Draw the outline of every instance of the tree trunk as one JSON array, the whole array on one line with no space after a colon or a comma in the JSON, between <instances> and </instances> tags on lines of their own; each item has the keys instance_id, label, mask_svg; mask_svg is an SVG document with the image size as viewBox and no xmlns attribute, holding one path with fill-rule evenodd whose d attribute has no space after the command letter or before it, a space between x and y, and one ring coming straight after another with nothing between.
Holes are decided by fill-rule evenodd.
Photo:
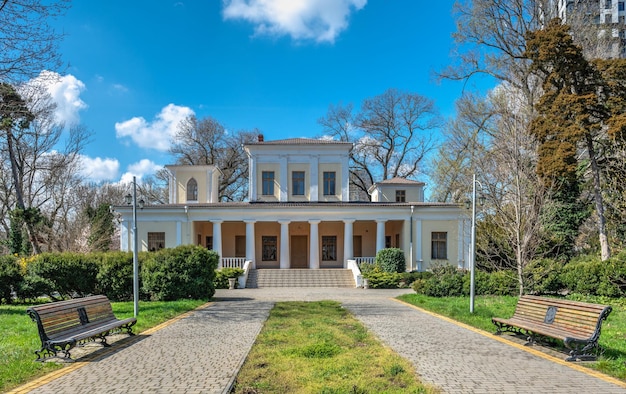
<instances>
[{"instance_id":1,"label":"tree trunk","mask_svg":"<svg viewBox=\"0 0 626 394\"><path fill-rule=\"evenodd\" d=\"M16 193L17 206L25 215L26 211L23 194L22 184L20 176L18 175L17 164L13 147L13 138L11 132L7 130L7 147L9 155L13 179ZM23 221L26 226L29 240L35 254L39 254L41 251L37 241L36 235L32 221L25 216Z\"/></svg>"},{"instance_id":2,"label":"tree trunk","mask_svg":"<svg viewBox=\"0 0 626 394\"><path fill-rule=\"evenodd\" d=\"M601 250L601 260L606 261L611 257L611 253L606 232L606 222L602 197L601 193L600 174L599 168L597 162L592 136L587 133L586 141L591 167L593 182L593 191L596 208L596 212L598 216L598 223L599 239Z\"/></svg>"}]
</instances>

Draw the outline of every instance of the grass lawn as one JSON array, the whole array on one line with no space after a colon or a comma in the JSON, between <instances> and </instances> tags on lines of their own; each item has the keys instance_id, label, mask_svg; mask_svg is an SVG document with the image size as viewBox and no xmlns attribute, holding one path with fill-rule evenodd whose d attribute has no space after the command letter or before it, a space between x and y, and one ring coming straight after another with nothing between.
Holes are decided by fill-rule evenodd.
<instances>
[{"instance_id":1,"label":"grass lawn","mask_svg":"<svg viewBox=\"0 0 626 394\"><path fill-rule=\"evenodd\" d=\"M421 385L411 364L380 343L366 328L338 303L333 301L315 302L284 302L276 304L237 377L235 393L285 393L290 392L311 393L433 393L438 391Z\"/></svg>"},{"instance_id":2,"label":"grass lawn","mask_svg":"<svg viewBox=\"0 0 626 394\"><path fill-rule=\"evenodd\" d=\"M0 392L4 392L64 366L64 364L35 362L36 356L33 351L40 349L41 344L38 336L36 323L32 322L25 312L29 305L0 305ZM196 300L184 300L173 302L140 302L138 322L132 331L138 333L206 303L206 301ZM115 315L119 318L133 317L133 302L112 303Z\"/></svg>"},{"instance_id":3,"label":"grass lawn","mask_svg":"<svg viewBox=\"0 0 626 394\"><path fill-rule=\"evenodd\" d=\"M446 316L474 327L482 329L491 333L495 332L495 327L491 321L491 317L502 317L507 318L512 316L518 297L479 296L475 298L474 314L469 314L469 297L448 297L438 298L415 294L407 294L397 298L427 310ZM626 381L626 299L577 298L576 300L609 305L614 308L607 320L603 323L599 344L605 350L596 362L585 362L580 365L594 369L616 378Z\"/></svg>"}]
</instances>

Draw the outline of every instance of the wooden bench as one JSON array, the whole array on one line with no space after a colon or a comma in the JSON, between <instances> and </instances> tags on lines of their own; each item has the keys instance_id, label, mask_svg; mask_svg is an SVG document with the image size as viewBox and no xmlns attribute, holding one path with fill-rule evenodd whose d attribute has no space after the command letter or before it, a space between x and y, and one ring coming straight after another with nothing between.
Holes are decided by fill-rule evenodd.
<instances>
[{"instance_id":1,"label":"wooden bench","mask_svg":"<svg viewBox=\"0 0 626 394\"><path fill-rule=\"evenodd\" d=\"M611 306L572 301L560 299L526 295L520 297L513 316L508 319L492 318L492 322L497 328L496 336L506 331L527 336L527 344L533 344L537 338L550 338L563 341L566 348L571 349L566 361L587 360L594 360L599 349L598 340L600 336L602 323L608 316L612 310Z\"/></svg>"},{"instance_id":2,"label":"wooden bench","mask_svg":"<svg viewBox=\"0 0 626 394\"><path fill-rule=\"evenodd\" d=\"M75 345L99 339L103 346L110 346L106 341L106 335L124 330L130 335L134 335L131 328L136 322L136 318L130 318L122 320L117 319L113 313L110 301L103 295L92 296L34 306L27 309L27 313L37 325L42 348L36 351L37 361L42 361L50 357L56 357L60 351L66 361L72 361L70 351Z\"/></svg>"}]
</instances>

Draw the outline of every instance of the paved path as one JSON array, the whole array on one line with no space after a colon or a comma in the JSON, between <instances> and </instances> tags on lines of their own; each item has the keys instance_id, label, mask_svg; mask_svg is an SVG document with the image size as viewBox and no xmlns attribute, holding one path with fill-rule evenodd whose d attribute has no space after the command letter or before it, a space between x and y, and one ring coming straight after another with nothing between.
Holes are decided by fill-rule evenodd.
<instances>
[{"instance_id":1,"label":"paved path","mask_svg":"<svg viewBox=\"0 0 626 394\"><path fill-rule=\"evenodd\" d=\"M330 299L340 301L386 344L413 363L423 382L439 387L446 393L569 393L573 391L595 393L626 393L626 383L614 383L586 373L559 360L549 359L496 339L416 309L391 299L406 290L377 290L306 288L264 289L217 290L215 303L147 336L142 336L130 345L72 371L35 389L30 393L227 393L238 370L275 301L298 300L312 301Z\"/></svg>"}]
</instances>

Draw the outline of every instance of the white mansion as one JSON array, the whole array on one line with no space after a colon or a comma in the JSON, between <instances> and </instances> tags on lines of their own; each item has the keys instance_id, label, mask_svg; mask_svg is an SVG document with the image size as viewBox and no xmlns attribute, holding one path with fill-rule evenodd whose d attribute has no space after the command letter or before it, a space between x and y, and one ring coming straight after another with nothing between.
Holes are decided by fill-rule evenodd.
<instances>
[{"instance_id":1,"label":"white mansion","mask_svg":"<svg viewBox=\"0 0 626 394\"><path fill-rule=\"evenodd\" d=\"M346 268L349 260L372 259L380 249L390 247L401 248L405 252L408 270L428 270L434 263L446 263L467 269L469 242L468 210L458 204L424 203L424 183L398 178L390 179L377 183L370 188L371 201L349 201L349 154L352 143L298 138L266 142L261 135L259 140L242 146L249 159L249 197L247 202L218 202L218 191L220 170L213 165L193 166L166 165L170 173L169 204L144 206L137 214L137 234L140 251L148 251L185 244L198 244L214 250L221 256L222 266L242 266L246 260L251 268L263 269L318 268ZM132 206L118 206L114 208L121 216L121 250L132 251L133 239Z\"/></svg>"}]
</instances>

